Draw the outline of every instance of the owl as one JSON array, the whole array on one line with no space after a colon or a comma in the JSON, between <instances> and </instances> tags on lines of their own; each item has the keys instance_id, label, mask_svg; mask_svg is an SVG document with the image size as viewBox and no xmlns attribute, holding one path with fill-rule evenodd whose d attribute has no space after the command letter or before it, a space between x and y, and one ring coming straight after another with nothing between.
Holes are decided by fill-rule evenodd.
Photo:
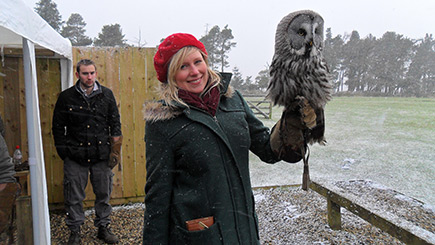
<instances>
[{"instance_id":1,"label":"owl","mask_svg":"<svg viewBox=\"0 0 435 245\"><path fill-rule=\"evenodd\" d=\"M275 38L275 51L270 68L270 74L271 78L268 88L268 93L267 97L271 99L275 105L279 105L285 107L280 121L282 125L287 119L286 115L297 112L302 120L302 112L306 107L303 105L307 103L313 108L316 115L316 124L303 129L304 144L311 144L318 143L324 145L326 142L324 135L325 130L324 115L324 108L326 104L331 98L331 85L329 81L329 74L327 66L322 54L324 45L323 41L324 21L320 15L310 10L303 10L288 14L280 22L277 27ZM310 182L308 163L309 153L307 156L305 146L299 145L302 151L304 166L302 185L302 190L307 190ZM280 133L281 142L286 142L286 138L285 133Z\"/></svg>"},{"instance_id":2,"label":"owl","mask_svg":"<svg viewBox=\"0 0 435 245\"><path fill-rule=\"evenodd\" d=\"M324 108L326 104L331 98L331 87L328 69L322 53L324 45L323 41L324 27L324 21L322 17L315 12L308 10L303 10L288 14L280 22L277 27L275 38L275 51L270 68L270 73L271 79L268 86L268 92L267 97L271 99L274 104L282 106L286 109L294 109L295 102L302 97L307 99L309 103L316 113L316 126L310 129L306 129L304 133L306 143L325 143L324 132L325 128L324 119Z\"/></svg>"}]
</instances>

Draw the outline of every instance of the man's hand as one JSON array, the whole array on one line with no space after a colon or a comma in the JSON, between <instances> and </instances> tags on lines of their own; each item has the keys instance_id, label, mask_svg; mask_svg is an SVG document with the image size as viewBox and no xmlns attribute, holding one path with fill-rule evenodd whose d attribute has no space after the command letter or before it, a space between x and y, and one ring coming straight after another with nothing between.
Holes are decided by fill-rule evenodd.
<instances>
[{"instance_id":1,"label":"man's hand","mask_svg":"<svg viewBox=\"0 0 435 245\"><path fill-rule=\"evenodd\" d=\"M121 160L121 149L123 136L116 136L118 137L113 137L110 139L111 147L111 152L109 158L109 166L112 170L117 164L119 164Z\"/></svg>"}]
</instances>

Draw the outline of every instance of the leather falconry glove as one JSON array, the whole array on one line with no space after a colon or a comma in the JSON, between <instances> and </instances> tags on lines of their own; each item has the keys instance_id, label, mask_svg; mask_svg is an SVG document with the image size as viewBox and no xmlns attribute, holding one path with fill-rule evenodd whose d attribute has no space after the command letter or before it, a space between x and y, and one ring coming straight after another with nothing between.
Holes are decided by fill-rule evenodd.
<instances>
[{"instance_id":1,"label":"leather falconry glove","mask_svg":"<svg viewBox=\"0 0 435 245\"><path fill-rule=\"evenodd\" d=\"M304 97L298 96L295 101L285 108L281 118L273 127L270 139L271 148L280 159L285 161L292 162L291 160L293 151L300 152L305 152L306 143L304 137L304 129L310 129L316 126L316 115L314 109L310 106L308 102Z\"/></svg>"},{"instance_id":2,"label":"leather falconry glove","mask_svg":"<svg viewBox=\"0 0 435 245\"><path fill-rule=\"evenodd\" d=\"M119 164L121 160L121 149L123 136L120 136L119 139L115 143L113 138L110 138L111 148L111 152L109 158L109 166L112 170L117 164Z\"/></svg>"}]
</instances>

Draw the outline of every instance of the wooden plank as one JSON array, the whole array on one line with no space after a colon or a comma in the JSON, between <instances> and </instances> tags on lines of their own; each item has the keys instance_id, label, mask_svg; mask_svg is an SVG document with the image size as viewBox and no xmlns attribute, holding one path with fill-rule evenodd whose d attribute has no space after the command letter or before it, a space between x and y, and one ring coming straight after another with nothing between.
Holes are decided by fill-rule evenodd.
<instances>
[{"instance_id":1,"label":"wooden plank","mask_svg":"<svg viewBox=\"0 0 435 245\"><path fill-rule=\"evenodd\" d=\"M27 124L26 104L25 97L25 90L24 71L24 67L23 60L21 57L19 60L18 58L19 78L19 102L20 110L19 108L20 118L20 144L23 157L24 160L28 159L28 145Z\"/></svg>"},{"instance_id":2,"label":"wooden plank","mask_svg":"<svg viewBox=\"0 0 435 245\"><path fill-rule=\"evenodd\" d=\"M47 66L45 78L46 78L44 85L40 86L40 97L44 96L43 101L44 99L43 105L40 99L42 135L44 146L44 151L45 155L44 159L46 163L46 171L50 170L51 174L51 193L49 193L49 200L53 202L61 202L64 200L63 195L63 162L57 154L51 130L53 113L56 101L61 90L61 86L60 82L61 78L60 67L60 61L56 59L47 59Z\"/></svg>"},{"instance_id":3,"label":"wooden plank","mask_svg":"<svg viewBox=\"0 0 435 245\"><path fill-rule=\"evenodd\" d=\"M15 145L21 145L21 132L20 103L19 80L19 58L6 58L5 56L5 61L3 71L5 75L4 80L4 92L3 96L5 101L3 119L5 127L5 140L7 144L10 154L12 154L15 149Z\"/></svg>"},{"instance_id":4,"label":"wooden plank","mask_svg":"<svg viewBox=\"0 0 435 245\"><path fill-rule=\"evenodd\" d=\"M117 102L118 110L120 110L120 91L119 68L119 53L117 48L109 48L105 50L105 64L106 82L106 86L110 88L114 95ZM121 163L112 170L114 174L113 181L113 188L111 196L113 198L119 198L123 196L122 187L122 148L121 150ZM122 120L122 113L121 115L120 115Z\"/></svg>"},{"instance_id":5,"label":"wooden plank","mask_svg":"<svg viewBox=\"0 0 435 245\"><path fill-rule=\"evenodd\" d=\"M49 202L53 201L53 196L54 192L52 188L53 186L53 176L59 173L53 173L52 166L49 156L50 148L50 137L51 139L50 121L49 117L52 117L52 113L49 106L48 96L50 84L49 61L48 59L40 59L42 58L36 60L36 64L38 87L38 93L41 127L42 141L43 145L44 157L45 164L46 178L48 183L47 186L48 200Z\"/></svg>"},{"instance_id":6,"label":"wooden plank","mask_svg":"<svg viewBox=\"0 0 435 245\"><path fill-rule=\"evenodd\" d=\"M248 105L258 113L262 115L266 118L270 117L259 108L255 105L249 101L247 101Z\"/></svg>"},{"instance_id":7,"label":"wooden plank","mask_svg":"<svg viewBox=\"0 0 435 245\"><path fill-rule=\"evenodd\" d=\"M156 48L147 48L146 51L146 58L145 73L146 77L145 80L146 84L145 85L145 89L146 95L144 99L145 101L154 100L158 99L157 87L161 85L160 84L159 80L157 79L157 75L155 71L154 66L153 58L156 52Z\"/></svg>"},{"instance_id":8,"label":"wooden plank","mask_svg":"<svg viewBox=\"0 0 435 245\"><path fill-rule=\"evenodd\" d=\"M327 198L327 203L328 219L328 223L332 230L341 230L341 214L340 210L341 208L338 204L334 203L331 199Z\"/></svg>"},{"instance_id":9,"label":"wooden plank","mask_svg":"<svg viewBox=\"0 0 435 245\"><path fill-rule=\"evenodd\" d=\"M54 111L55 104L59 95L61 91L61 83L60 62L57 60L50 60L49 64L49 70L50 74L49 79L50 85L48 89L47 98L48 111L52 113L47 115L49 121L47 124L49 135L49 144L50 144L48 152L46 158L51 166L51 169L53 173L52 182L52 198L53 202L63 202L64 198L63 193L63 161L58 155L55 147L54 140L51 130L52 120L52 115Z\"/></svg>"},{"instance_id":10,"label":"wooden plank","mask_svg":"<svg viewBox=\"0 0 435 245\"><path fill-rule=\"evenodd\" d=\"M146 64L147 54L145 49L137 49L133 54L133 72L134 104L133 112L134 114L134 149L135 157L134 161L135 165L135 196L145 196L144 188L146 180L145 157L145 141L144 143L145 123L143 117L142 109L146 92Z\"/></svg>"},{"instance_id":11,"label":"wooden plank","mask_svg":"<svg viewBox=\"0 0 435 245\"><path fill-rule=\"evenodd\" d=\"M111 87L107 85L107 76L110 75L111 70L106 70L106 60L107 50L105 49L100 49L94 48L92 51L92 56L91 60L95 62L97 74L97 79L100 84L104 86L109 87Z\"/></svg>"},{"instance_id":12,"label":"wooden plank","mask_svg":"<svg viewBox=\"0 0 435 245\"><path fill-rule=\"evenodd\" d=\"M321 184L311 179L310 188L322 195L326 197L328 201L345 208L356 215L362 218L371 224L377 227L404 242L408 244L435 244L435 237L428 235L427 239L418 236L414 231L419 231L423 233L431 233L404 220L396 219L400 224L395 223L389 218L382 216L382 214L373 212L369 210L369 207L364 207L364 205L357 203L349 198L343 193L338 193L332 188L323 183Z\"/></svg>"},{"instance_id":13,"label":"wooden plank","mask_svg":"<svg viewBox=\"0 0 435 245\"><path fill-rule=\"evenodd\" d=\"M130 197L135 196L135 181L134 177L135 173L134 160L134 130L131 130L134 128L133 103L134 93L132 76L133 72L132 65L132 55L133 49L129 48L120 49L120 64L121 96L120 107L121 119L123 138L122 155L122 162L123 166L122 170L123 180L123 197Z\"/></svg>"}]
</instances>

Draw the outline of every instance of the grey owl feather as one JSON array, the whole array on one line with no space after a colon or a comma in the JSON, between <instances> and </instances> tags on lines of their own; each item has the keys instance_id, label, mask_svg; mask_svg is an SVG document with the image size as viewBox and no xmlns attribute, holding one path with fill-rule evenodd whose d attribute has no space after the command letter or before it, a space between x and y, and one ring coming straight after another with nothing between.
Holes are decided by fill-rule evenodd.
<instances>
[{"instance_id":1,"label":"grey owl feather","mask_svg":"<svg viewBox=\"0 0 435 245\"><path fill-rule=\"evenodd\" d=\"M323 57L323 31L324 19L318 14L310 10L303 10L288 14L280 22L277 27L275 38L275 51L270 69L271 80L268 86L268 97L272 100L275 105L280 105L289 108L299 95L305 97L316 112L317 118L317 126L306 133L308 143L324 143L324 108L326 104L331 98L331 88L329 72L325 61Z\"/></svg>"}]
</instances>

